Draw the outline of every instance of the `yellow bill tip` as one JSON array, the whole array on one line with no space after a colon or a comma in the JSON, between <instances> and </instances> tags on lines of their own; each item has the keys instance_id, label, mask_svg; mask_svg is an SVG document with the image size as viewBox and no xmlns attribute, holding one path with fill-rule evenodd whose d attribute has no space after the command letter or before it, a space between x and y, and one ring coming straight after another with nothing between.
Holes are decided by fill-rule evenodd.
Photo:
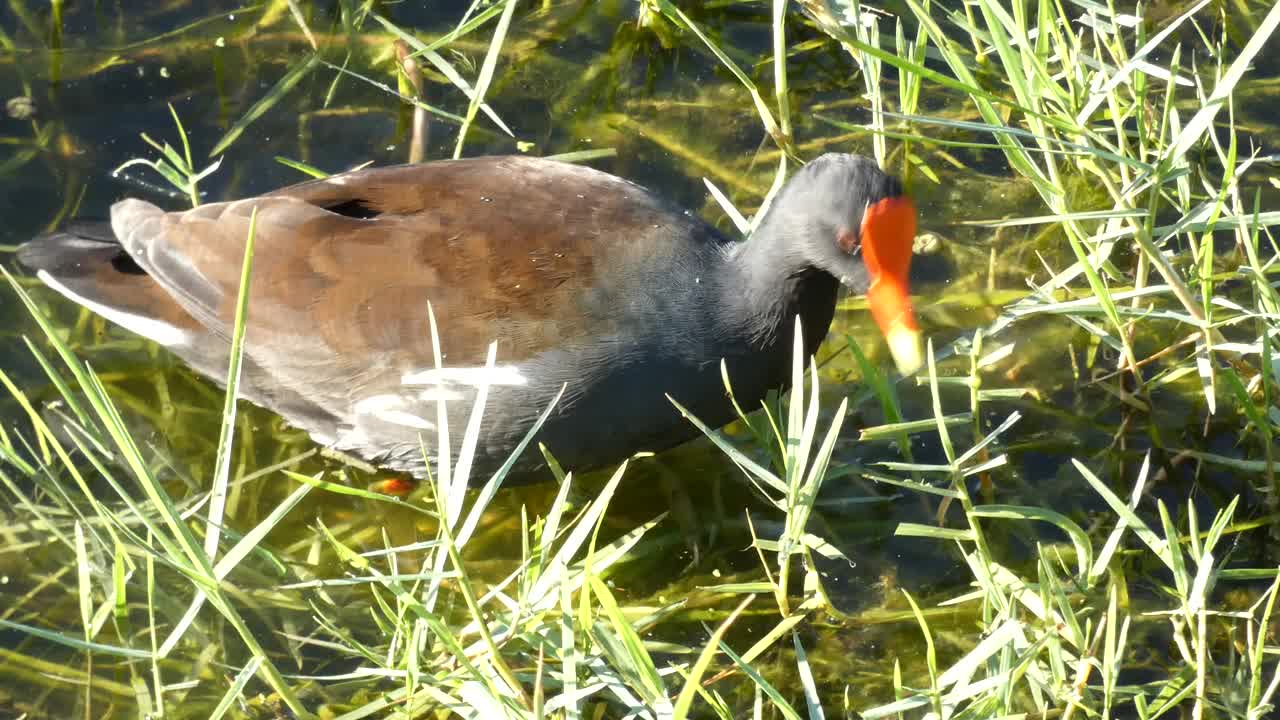
<instances>
[{"instance_id":1,"label":"yellow bill tip","mask_svg":"<svg viewBox=\"0 0 1280 720\"><path fill-rule=\"evenodd\" d=\"M898 324L891 328L885 335L889 351L899 372L904 376L914 374L924 363L924 353L921 333L918 329L909 327L903 324Z\"/></svg>"}]
</instances>

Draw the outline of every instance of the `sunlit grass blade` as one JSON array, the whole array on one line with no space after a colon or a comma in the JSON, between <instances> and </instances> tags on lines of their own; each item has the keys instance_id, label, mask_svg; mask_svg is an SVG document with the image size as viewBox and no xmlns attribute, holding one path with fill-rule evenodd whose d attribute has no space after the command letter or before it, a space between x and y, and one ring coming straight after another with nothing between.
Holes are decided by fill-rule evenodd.
<instances>
[{"instance_id":1,"label":"sunlit grass blade","mask_svg":"<svg viewBox=\"0 0 1280 720\"><path fill-rule=\"evenodd\" d=\"M445 36L435 43L425 44L411 34L407 33L377 13L370 13L371 17L389 31L414 48L416 54L421 54L456 87L460 90L474 103L478 102L478 106L507 136L515 136L510 129L472 86L436 49L456 38L478 27L499 12L504 13L508 12L505 4L494 4L458 28L455 32ZM466 122L463 117L445 113L440 110L426 106L431 111L437 114L443 114L461 123Z\"/></svg>"},{"instance_id":2,"label":"sunlit grass blade","mask_svg":"<svg viewBox=\"0 0 1280 720\"><path fill-rule=\"evenodd\" d=\"M293 88L315 69L320 62L320 56L313 54L296 64L263 96L252 105L213 146L209 153L209 157L215 157L226 151L252 123L279 103Z\"/></svg>"},{"instance_id":3,"label":"sunlit grass blade","mask_svg":"<svg viewBox=\"0 0 1280 720\"><path fill-rule=\"evenodd\" d=\"M210 720L220 720L240 698L241 694L248 683L256 673L262 661L260 657L252 657L234 677L231 684L209 716Z\"/></svg>"},{"instance_id":4,"label":"sunlit grass blade","mask_svg":"<svg viewBox=\"0 0 1280 720\"><path fill-rule=\"evenodd\" d=\"M1256 56L1261 51L1280 24L1280 5L1273 5L1250 39L1237 55L1215 86L1213 93L1196 113L1180 130L1161 159L1162 166L1166 167L1183 159L1188 150L1201 139L1212 123L1217 114L1224 106Z\"/></svg>"},{"instance_id":5,"label":"sunlit grass blade","mask_svg":"<svg viewBox=\"0 0 1280 720\"><path fill-rule=\"evenodd\" d=\"M458 134L453 157L457 158L461 157L468 130L480 106L492 80L498 58L517 4L516 0L506 0L503 11L495 28L491 43L480 70L467 112Z\"/></svg>"}]
</instances>

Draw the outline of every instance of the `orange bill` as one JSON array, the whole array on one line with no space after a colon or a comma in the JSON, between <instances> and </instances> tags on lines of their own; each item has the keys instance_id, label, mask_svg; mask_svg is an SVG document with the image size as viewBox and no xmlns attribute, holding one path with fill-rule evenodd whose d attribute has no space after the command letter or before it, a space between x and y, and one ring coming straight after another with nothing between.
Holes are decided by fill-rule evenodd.
<instances>
[{"instance_id":1,"label":"orange bill","mask_svg":"<svg viewBox=\"0 0 1280 720\"><path fill-rule=\"evenodd\" d=\"M861 228L861 245L864 262L871 279L867 299L874 318L883 333L898 370L905 375L914 372L923 364L921 334L910 302L908 276L916 227L915 207L907 196L882 199L865 210Z\"/></svg>"}]
</instances>

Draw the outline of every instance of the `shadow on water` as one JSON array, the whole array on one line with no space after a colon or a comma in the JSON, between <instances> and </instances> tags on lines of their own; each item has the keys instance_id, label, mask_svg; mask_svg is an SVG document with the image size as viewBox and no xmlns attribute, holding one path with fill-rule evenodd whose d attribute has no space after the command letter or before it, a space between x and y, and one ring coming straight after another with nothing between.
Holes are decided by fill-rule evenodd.
<instances>
[{"instance_id":1,"label":"shadow on water","mask_svg":"<svg viewBox=\"0 0 1280 720\"><path fill-rule=\"evenodd\" d=\"M29 98L31 116L0 118L0 246L14 246L68 215L104 216L113 200L136 194L177 209L184 199L157 194L158 179L134 168L128 178L112 177L111 169L149 151L138 135L172 139L171 103L202 155L307 52L306 40L288 20L254 28L261 11L220 12L221 3L173 2L162 5L79 3L65 9L60 52L49 52L48 10L0 10L0 27L21 49L0 56L0 99ZM669 39L670 28L637 28L634 2L534 2L519 13L488 100L525 147L480 121L468 137L467 154L617 149L593 165L651 187L727 230L731 227L701 183L708 176L745 210L754 210L771 180L777 157L744 90L702 49ZM1184 444L1231 456L1238 423L1220 415L1207 424L1194 385L1171 384L1155 391L1156 413L1134 413L1091 380L1089 368L1115 367L1114 357L1090 362L1088 336L1070 323L1041 316L1015 325L1016 361L1005 363L992 382L1029 389L1023 398L986 402L980 426L988 431L1015 410L1024 416L1006 445L1010 465L972 479L975 496L984 478L996 484L1001 502L1054 508L1088 527L1106 508L1069 465L1072 457L1099 469L1121 495L1127 492L1149 451L1154 472L1149 491L1184 517L1189 496L1205 518L1240 493L1246 519L1273 509L1247 479L1178 454ZM962 593L971 579L957 555L935 543L893 536L900 522L937 523L937 505L850 474L828 480L815 522L854 562L823 561L834 602L856 619L813 628L814 655L834 678L882 665L900 639L917 637L913 622L876 620L906 607L897 589L938 599ZM941 184L917 177L913 186L926 230L937 242L916 264L915 290L923 322L939 347L993 320L1000 305L1026 292L1025 278L1042 272L1037 253L1063 253L1061 239L1036 228L995 231L957 224L963 220L1043 213L1032 190L1010 179L997 151L956 152L966 169L935 162ZM743 512L766 537L778 521L729 460L704 440L632 466L608 515L606 531L621 533L670 510L653 543L615 579L622 591L659 602L729 578L755 579L760 569ZM211 200L257 194L304 178L273 158L281 155L333 172L365 162L403 163L408 148L406 107L376 87L326 70L313 72L277 105L264 112L226 152L221 169L200 186ZM222 393L162 352L44 292L35 292L77 349L98 371L153 456L166 466L176 495L207 483L217 443ZM847 57L797 22L790 73L800 147L808 158L826 149L869 152L869 136L835 131L809 111L864 122L860 78L849 78ZM875 401L865 395L846 344L851 337L883 364L886 356L860 304L846 302L822 351L825 409L829 414L844 395L856 398L836 452L837 465L869 466L900 457L893 441L859 442L858 428L885 422ZM295 546L313 534L313 519L359 525L369 546L381 545L380 527L398 544L429 538L434 531L419 515L317 492L269 540L277 549ZM474 555L499 570L521 551L502 540L518 533L522 505L535 517L550 504L556 488L546 485L505 490L495 502ZM310 440L263 410L245 407L236 476L312 451ZM57 395L19 340L40 333L7 288L0 290L0 367L39 403ZM711 6L689 12L743 61L769 57L768 4ZM388 3L378 8L398 26L442 33L471 5L470 2ZM291 489L278 474L238 484L232 503L234 526L250 527ZM1011 566L1034 561L1034 545L1064 541L1043 528L1006 528L993 541ZM352 67L394 86L385 34L355 36ZM318 33L341 34L339 4L308 4L310 26ZM1243 566L1274 566L1276 558L1268 543L1239 542L1231 550ZM314 455L293 466L299 472L333 471L362 486L375 478ZM454 113L466 112L466 100L441 78L432 78L426 99ZM426 156L449 157L456 141L456 126L435 120ZM900 386L905 417L931 416L929 388ZM916 463L946 462L934 435L921 433L912 440ZM480 63L486 41L467 37L453 46L458 63ZM1259 135L1276 131L1246 98L1239 111ZM32 557L0 553L0 573L20 577ZM17 404L0 399L0 421L8 430L26 422ZM599 472L579 479L577 491L587 498L609 475ZM943 406L967 408L968 390L943 389ZM1258 94L1274 97L1276 67L1272 62ZM928 112L954 106L958 99L939 93ZM0 590L0 597L33 589L29 579ZM309 670L333 670L331 658L308 658ZM764 87L772 70L763 63L749 67ZM0 632L0 646L18 644L21 638Z\"/></svg>"}]
</instances>

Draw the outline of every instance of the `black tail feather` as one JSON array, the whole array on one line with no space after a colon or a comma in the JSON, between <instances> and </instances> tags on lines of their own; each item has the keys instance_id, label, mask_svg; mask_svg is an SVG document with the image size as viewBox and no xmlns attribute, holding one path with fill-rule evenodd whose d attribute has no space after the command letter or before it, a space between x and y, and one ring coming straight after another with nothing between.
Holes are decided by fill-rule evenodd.
<instances>
[{"instance_id":1,"label":"black tail feather","mask_svg":"<svg viewBox=\"0 0 1280 720\"><path fill-rule=\"evenodd\" d=\"M134 274L142 272L116 239L108 222L79 220L70 223L63 229L37 237L21 246L16 254L19 263L32 270L44 270L56 276L67 277L78 277L90 272L105 263L109 263L120 272Z\"/></svg>"}]
</instances>

